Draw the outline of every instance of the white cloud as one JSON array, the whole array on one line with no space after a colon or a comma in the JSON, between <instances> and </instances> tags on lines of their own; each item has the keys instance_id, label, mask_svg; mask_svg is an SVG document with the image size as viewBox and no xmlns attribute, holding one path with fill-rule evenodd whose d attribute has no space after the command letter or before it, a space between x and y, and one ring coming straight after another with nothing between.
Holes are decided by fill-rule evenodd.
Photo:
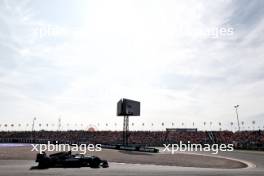
<instances>
[{"instance_id":1,"label":"white cloud","mask_svg":"<svg viewBox=\"0 0 264 176\"><path fill-rule=\"evenodd\" d=\"M237 25L239 6L232 1L222 1L216 2L204 1L88 1L67 2L64 7L60 1L30 2L19 4L15 6L7 1L1 5L0 47L2 54L0 61L0 86L1 123L14 122L20 119L30 123L33 117L37 116L39 121L55 123L60 114L64 123L104 124L111 123L110 129L120 128L122 119L115 116L116 104L119 98L125 97L140 100L142 104L142 116L130 120L139 122L133 129L142 128L139 124L145 122L145 128L160 129L161 127L150 127L151 122L170 124L174 121L179 127L183 121L190 127L193 121L201 127L204 121L213 121L216 129L219 121L226 125L235 120L233 105L240 104L241 119L247 122L263 113L261 106L264 100L262 91L263 85L263 48L261 32L264 26L262 20L243 26ZM234 28L234 36L222 36L216 37L208 34L207 32L222 28ZM49 6L58 6L58 11L54 10L48 11ZM256 5L252 4L249 9L252 13ZM243 19L250 20L251 12ZM113 126L115 121L120 122L118 127Z\"/></svg>"}]
</instances>

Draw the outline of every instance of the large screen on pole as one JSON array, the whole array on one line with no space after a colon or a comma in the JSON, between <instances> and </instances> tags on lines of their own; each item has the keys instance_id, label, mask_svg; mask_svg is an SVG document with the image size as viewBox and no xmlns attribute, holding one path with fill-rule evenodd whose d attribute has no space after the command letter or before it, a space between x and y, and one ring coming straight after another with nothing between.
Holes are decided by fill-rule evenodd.
<instances>
[{"instance_id":1,"label":"large screen on pole","mask_svg":"<svg viewBox=\"0 0 264 176\"><path fill-rule=\"evenodd\" d=\"M124 99L119 100L117 104L117 116L140 116L140 102L138 101L131 100L123 98Z\"/></svg>"}]
</instances>

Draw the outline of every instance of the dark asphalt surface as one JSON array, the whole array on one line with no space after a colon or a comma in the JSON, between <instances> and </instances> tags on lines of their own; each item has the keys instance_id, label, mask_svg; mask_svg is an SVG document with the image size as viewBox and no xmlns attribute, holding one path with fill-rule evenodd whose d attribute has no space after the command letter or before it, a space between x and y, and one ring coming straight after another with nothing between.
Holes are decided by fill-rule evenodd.
<instances>
[{"instance_id":1,"label":"dark asphalt surface","mask_svg":"<svg viewBox=\"0 0 264 176\"><path fill-rule=\"evenodd\" d=\"M227 153L229 152L220 153L219 155L247 161L253 164L250 168L236 169L216 169L200 168L186 167L164 166L133 164L114 163L110 163L110 167L105 169L101 168L100 169L82 168L56 168L41 170L30 170L30 167L37 164L33 161L25 160L0 160L0 175L7 176L14 176L18 175L27 176L51 175L66 176L72 176L76 175L81 176L87 175L118 176L124 175L131 176L133 175L138 176L163 176L161 175L168 176L177 175L200 176L204 175L217 176L241 175L244 176L264 176L264 152L248 151L236 151Z\"/></svg>"}]
</instances>

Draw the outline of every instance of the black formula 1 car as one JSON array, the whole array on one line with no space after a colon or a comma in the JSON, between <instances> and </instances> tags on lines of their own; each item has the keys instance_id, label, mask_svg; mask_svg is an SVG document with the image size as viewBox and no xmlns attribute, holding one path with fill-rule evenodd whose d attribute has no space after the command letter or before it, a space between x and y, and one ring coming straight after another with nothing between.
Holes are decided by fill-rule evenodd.
<instances>
[{"instance_id":1,"label":"black formula 1 car","mask_svg":"<svg viewBox=\"0 0 264 176\"><path fill-rule=\"evenodd\" d=\"M36 161L38 164L37 168L41 169L48 168L53 168L57 167L70 168L86 167L97 168L101 168L99 167L105 168L109 167L108 163L106 160L102 160L98 157L94 156L88 156L80 154L76 154L76 155L71 154L71 151L67 152L61 152L49 155L48 157L46 153L38 154L37 153Z\"/></svg>"}]
</instances>

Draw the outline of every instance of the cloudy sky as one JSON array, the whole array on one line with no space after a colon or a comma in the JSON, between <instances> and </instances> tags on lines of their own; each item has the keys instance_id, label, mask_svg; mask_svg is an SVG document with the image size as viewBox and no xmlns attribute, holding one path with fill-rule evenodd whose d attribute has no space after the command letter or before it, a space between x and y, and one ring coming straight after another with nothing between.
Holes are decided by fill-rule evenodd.
<instances>
[{"instance_id":1,"label":"cloudy sky","mask_svg":"<svg viewBox=\"0 0 264 176\"><path fill-rule=\"evenodd\" d=\"M33 117L37 117L36 123L51 123L56 124L60 116L64 129L83 124L82 129L94 124L99 129L122 129L122 117L116 117L116 104L119 99L124 97L141 101L141 116L129 118L136 124L130 129L163 129L167 127L172 127L171 122L175 123L174 127L188 127L195 121L195 127L203 128L204 121L208 130L210 121L213 122L212 128L219 129L218 123L222 122L222 128L230 128L230 122L236 123L236 119L234 105L239 104L239 118L246 123L245 128L252 127L252 121L256 120L256 127L264 128L264 35L264 1L258 0L247 1L243 0L224 0L212 1L208 0L182 1L122 1L90 1L50 0L44 1L0 0L0 123L3 130L3 124L31 124ZM160 126L163 121L166 126ZM65 127L68 122L70 127Z\"/></svg>"}]
</instances>

